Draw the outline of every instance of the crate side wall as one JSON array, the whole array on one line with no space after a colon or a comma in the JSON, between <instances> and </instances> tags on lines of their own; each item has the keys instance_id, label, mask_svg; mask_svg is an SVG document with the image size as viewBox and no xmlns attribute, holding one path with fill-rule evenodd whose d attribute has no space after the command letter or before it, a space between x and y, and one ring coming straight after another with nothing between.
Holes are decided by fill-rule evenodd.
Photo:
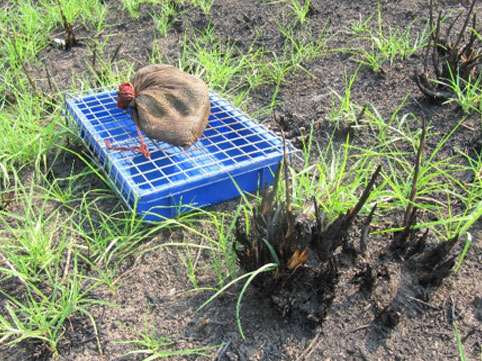
<instances>
[{"instance_id":1,"label":"crate side wall","mask_svg":"<svg viewBox=\"0 0 482 361\"><path fill-rule=\"evenodd\" d=\"M145 202L140 199L137 204L137 210L145 220L151 222L160 221L166 218L173 218L186 213L215 204L240 197L240 190L250 193L255 192L261 187L267 184L272 186L274 179L274 175L278 169L278 164L274 164L266 167L219 181L203 187L193 189L180 193L174 195L170 194L162 198Z\"/></svg>"}]
</instances>

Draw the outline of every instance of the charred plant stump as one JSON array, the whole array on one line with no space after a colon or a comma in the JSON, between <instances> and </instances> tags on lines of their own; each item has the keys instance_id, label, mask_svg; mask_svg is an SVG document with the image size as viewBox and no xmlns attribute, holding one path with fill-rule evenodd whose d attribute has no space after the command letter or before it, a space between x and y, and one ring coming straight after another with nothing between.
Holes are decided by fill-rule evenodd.
<instances>
[{"instance_id":1,"label":"charred plant stump","mask_svg":"<svg viewBox=\"0 0 482 361\"><path fill-rule=\"evenodd\" d=\"M72 26L67 20L67 19L63 11L62 5L60 0L57 0L58 5L62 20L64 29L64 43L63 45L65 50L69 50L78 43L75 36Z\"/></svg>"},{"instance_id":2,"label":"charred plant stump","mask_svg":"<svg viewBox=\"0 0 482 361\"><path fill-rule=\"evenodd\" d=\"M451 41L451 33L454 26L462 15L462 13L458 15L455 19L448 27L444 38L441 37L442 12L439 12L436 24L434 24L433 9L433 0L430 1L430 28L434 29L431 35L431 42L426 50L423 72L418 71L415 75L415 79L420 90L428 97L437 101L450 99L453 95L453 92L446 83L455 77L459 77L465 81L472 79L480 75L477 67L482 61L482 52L480 48L480 40L477 36L476 27L476 16L473 11L476 0L473 0L466 15L462 27L456 36L454 41ZM470 37L468 41L465 45L461 42L469 26ZM428 65L430 58L432 63L434 79L430 79Z\"/></svg>"},{"instance_id":3,"label":"charred plant stump","mask_svg":"<svg viewBox=\"0 0 482 361\"><path fill-rule=\"evenodd\" d=\"M367 251L368 243L368 234L370 229L370 225L372 221L375 211L377 207L377 204L375 204L370 212L363 225L362 232L362 234L360 242L360 253L361 255L365 255Z\"/></svg>"},{"instance_id":4,"label":"charred plant stump","mask_svg":"<svg viewBox=\"0 0 482 361\"><path fill-rule=\"evenodd\" d=\"M410 266L417 276L420 285L427 287L431 285L438 287L444 279L450 274L455 262L455 256L449 257L450 252L458 240L458 235L449 240L441 243L430 250L426 252L426 246L428 235L428 229L419 234L415 228L417 208L415 206L418 177L422 161L426 130L425 121L423 121L419 148L417 152L417 158L413 175L411 191L408 200L408 204L404 214L402 229L394 233L393 240L389 247L389 249L394 256L409 261Z\"/></svg>"},{"instance_id":5,"label":"charred plant stump","mask_svg":"<svg viewBox=\"0 0 482 361\"><path fill-rule=\"evenodd\" d=\"M263 274L258 278L257 282L262 284L269 293L274 284L285 281L290 278L307 259L307 247L311 238L310 217L306 214L295 215L291 209L290 204L276 199L279 184L280 166L275 177L275 185L271 190L266 185L261 193L261 202L249 221L249 235L246 231L247 226L238 219L236 226L236 239L239 246L236 252L240 263L247 272L253 271L268 263L275 261L279 264L274 275L266 276L268 284L264 284L266 280L262 280Z\"/></svg>"},{"instance_id":6,"label":"charred plant stump","mask_svg":"<svg viewBox=\"0 0 482 361\"><path fill-rule=\"evenodd\" d=\"M423 119L422 126L422 134L421 134L419 147L417 153L417 158L412 179L412 184L407 206L404 215L403 223L402 225L403 229L394 233L394 237L390 247L391 252L405 259L409 253L414 254L413 246L415 244L415 249L423 249L427 234L418 237L414 228L416 224L416 218L417 208L414 206L416 198L417 187L417 183L421 165L425 141L426 129L425 122Z\"/></svg>"},{"instance_id":7,"label":"charred plant stump","mask_svg":"<svg viewBox=\"0 0 482 361\"><path fill-rule=\"evenodd\" d=\"M318 207L315 202L316 226L313 239L313 245L318 251L318 253L322 261L327 261L328 259L338 247L346 244L347 238L347 233L354 220L368 199L377 178L382 166L378 166L371 178L367 186L356 205L345 214L340 216L325 230L323 230L323 218L320 214ZM373 217L374 210L372 210L370 218Z\"/></svg>"},{"instance_id":8,"label":"charred plant stump","mask_svg":"<svg viewBox=\"0 0 482 361\"><path fill-rule=\"evenodd\" d=\"M291 192L286 167L284 173L286 199L282 199L279 194L280 177L283 173L280 166L275 176L274 185L271 189L265 186L261 193L261 199L257 206L253 208L252 214L246 219L239 218L236 225L237 258L242 268L249 272L260 269L264 265L275 262L277 266L274 271L260 273L253 282L261 295L268 297L282 316L290 316L311 326L316 326L322 323L335 297L335 289L338 282L338 271L336 250L345 242L348 230L368 198L381 168L377 168L355 207L342 215L325 229L324 218L316 202L309 209L314 209L315 215L304 210L296 212L292 209L289 196Z\"/></svg>"}]
</instances>

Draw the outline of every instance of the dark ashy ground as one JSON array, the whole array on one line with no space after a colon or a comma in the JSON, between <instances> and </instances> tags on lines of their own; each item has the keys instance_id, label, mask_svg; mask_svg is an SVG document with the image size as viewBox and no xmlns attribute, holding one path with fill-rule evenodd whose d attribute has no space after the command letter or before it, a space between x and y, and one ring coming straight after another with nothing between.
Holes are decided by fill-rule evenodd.
<instances>
[{"instance_id":1,"label":"dark ashy ground","mask_svg":"<svg viewBox=\"0 0 482 361\"><path fill-rule=\"evenodd\" d=\"M95 306L92 311L97 323L103 350L100 357L89 319L81 317L70 320L71 325L60 344L58 360L142 360L141 356L120 357L128 350L128 346L114 342L133 338L119 323L141 329L146 317L160 335L175 335L176 348L181 349L232 342L222 360L458 360L459 354L452 324L454 313L468 360L480 359L482 343L481 221L472 228L473 241L460 272L448 276L440 287L420 287L409 267L394 256L384 255L389 236L372 236L367 254L354 260L338 254L339 278L333 293L333 301L322 323L315 327L296 317L282 317L267 298L260 297L255 287L250 287L242 302L241 317L246 340L241 338L234 318L236 301L241 286L235 287L200 311L195 310L211 293L182 293L192 288L176 249L163 247L126 260L119 271L122 276L114 293L107 289L96 288L90 296L114 303L119 307ZM282 129L297 146L300 129L306 133L314 123L314 136L323 150L335 126L326 119L332 105L331 88L342 95L346 86L344 73L352 75L358 65L346 52L332 52L304 65L313 76L298 72L282 85L279 94L280 106L269 116L261 116L260 120L276 131ZM420 119L424 117L442 136L450 131L463 113L453 105L441 105L430 102L419 91L413 78L414 70L423 63L422 53L418 53L406 60L386 63L378 73L362 66L352 89L352 100L357 104L372 103L387 119L410 92L401 113L413 112ZM247 48L255 38L267 49L280 52L284 41L275 22L278 5L261 5L259 1L215 0L210 17L219 38L234 41L240 49ZM148 62L154 38L152 19L144 7L138 20L132 20L120 11L109 14L107 31L111 36L104 51L105 58L114 53L120 40L124 40L117 57L132 63L136 69ZM377 7L374 1L312 1L308 27L317 33L324 25L329 33L339 32L327 46L334 49L367 45L352 42L354 37L344 32L352 23L376 14ZM82 45L66 51L50 46L39 55L61 89L69 90L73 73L88 74L87 65L92 59L92 50ZM414 21L414 29L422 29L428 17L428 1L402 0L380 2L383 22L395 28ZM167 59L176 59L182 50L182 39L177 36L187 29L205 29L210 19L199 10L193 10L176 25L177 32L172 30L157 40ZM470 153L481 144L480 116L472 114L444 147L447 156L457 148ZM6 360L35 360L50 359L48 355L35 352L39 345L26 342L18 347L0 352ZM270 103L273 87L261 87L252 94L247 111L252 112ZM160 233L149 245L183 238L179 231ZM91 37L105 38L106 34L95 34L93 30L78 27L74 29L86 45ZM350 134L353 144L366 145L371 140L357 136L357 129L352 129ZM445 1L441 6L447 10L460 11L464 6L455 1ZM371 292L363 287L363 274L373 275L374 284ZM56 172L71 171L71 159L67 156ZM235 209L236 200L211 208L226 210ZM200 275L200 287L213 285L214 279ZM335 141L343 144L347 129L336 132ZM453 254L460 254L462 245L458 244ZM199 261L201 266L206 256L201 251ZM476 12L482 15L482 6L476 4ZM106 213L113 204L102 204ZM360 224L356 224L354 234L359 235ZM190 242L202 242L193 236Z\"/></svg>"}]
</instances>

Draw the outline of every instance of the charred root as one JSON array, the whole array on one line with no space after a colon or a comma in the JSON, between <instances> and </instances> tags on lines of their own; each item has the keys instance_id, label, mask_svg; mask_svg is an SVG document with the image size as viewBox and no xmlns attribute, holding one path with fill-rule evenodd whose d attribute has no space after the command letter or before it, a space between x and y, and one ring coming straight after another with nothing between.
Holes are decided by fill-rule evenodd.
<instances>
[{"instance_id":1,"label":"charred root","mask_svg":"<svg viewBox=\"0 0 482 361\"><path fill-rule=\"evenodd\" d=\"M375 287L377 281L377 277L376 273L369 264L365 264L361 270L354 276L353 282L359 286L359 291L366 295L371 295Z\"/></svg>"},{"instance_id":2,"label":"charred root","mask_svg":"<svg viewBox=\"0 0 482 361\"><path fill-rule=\"evenodd\" d=\"M455 262L455 257L449 254L458 241L459 239L458 235L450 239L445 241L437 245L433 249L421 256L416 265L419 282L422 286L426 287L431 286L438 287L446 277L450 275Z\"/></svg>"},{"instance_id":3,"label":"charred root","mask_svg":"<svg viewBox=\"0 0 482 361\"><path fill-rule=\"evenodd\" d=\"M442 262L437 263L437 265L429 271L421 272L419 276L419 283L424 287L432 286L436 287L440 286L442 282L446 277L450 275L453 267L455 263L455 256L453 256L448 259Z\"/></svg>"},{"instance_id":4,"label":"charred root","mask_svg":"<svg viewBox=\"0 0 482 361\"><path fill-rule=\"evenodd\" d=\"M392 306L386 306L386 307L379 311L375 319L375 324L379 325L379 326L388 330L394 329L398 324L400 321L400 313L394 310Z\"/></svg>"}]
</instances>

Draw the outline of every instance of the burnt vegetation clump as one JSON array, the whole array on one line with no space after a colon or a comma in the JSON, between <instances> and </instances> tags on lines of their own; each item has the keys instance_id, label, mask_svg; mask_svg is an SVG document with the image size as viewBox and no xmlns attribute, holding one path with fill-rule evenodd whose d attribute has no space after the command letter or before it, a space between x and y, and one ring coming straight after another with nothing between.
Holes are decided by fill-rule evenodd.
<instances>
[{"instance_id":1,"label":"burnt vegetation clump","mask_svg":"<svg viewBox=\"0 0 482 361\"><path fill-rule=\"evenodd\" d=\"M468 83L474 81L481 75L479 67L482 61L482 43L479 33L476 29L476 14L473 12L476 1L473 0L463 20L463 23L458 33L454 35L454 28L463 14L461 13L445 28L445 35L442 31L442 25L445 21L446 17L442 15L442 11L439 12L436 22L434 24L433 7L433 0L430 3L430 27L432 30L430 42L426 49L423 72L417 71L415 78L418 86L422 93L433 100L438 101L444 101L454 97L454 90L450 83L457 83L456 79L460 79L465 83L461 85L461 90L465 91ZM432 65L432 72L428 69L430 60ZM468 40L464 43L464 39L468 36Z\"/></svg>"},{"instance_id":2,"label":"burnt vegetation clump","mask_svg":"<svg viewBox=\"0 0 482 361\"><path fill-rule=\"evenodd\" d=\"M407 207L402 211L403 219L401 225L395 225L396 229L386 247L378 253L375 249L369 249L368 236L376 208L376 203L364 220L355 222L362 208L366 205L382 167L377 166L355 206L329 223L315 200L298 208L293 207L289 196L292 192L286 168L280 165L272 188L265 186L260 195L260 200L251 210L251 214L238 218L236 225L236 250L239 263L246 272L255 272L261 269L269 271L259 272L253 280L258 295L269 298L275 309L283 316L315 326L321 325L336 296L340 274L351 268L355 271L352 282L359 285L359 293L377 303L374 291L381 286L379 280L392 278L386 263L398 263L416 282L412 285L407 285L407 291L416 294L430 295L440 286L445 278L451 274L456 258L450 253L459 240L458 236L434 245L429 242L430 231L417 227L417 194L426 134L425 122L423 122L416 161L412 173L411 188L407 198ZM405 292L401 289L388 304L378 306L373 321L375 328L388 331L396 327L403 312L399 298ZM354 232L350 232L351 227L359 229L359 239L355 240ZM279 189L284 182L284 193ZM271 263L271 268L262 268ZM279 179L284 173L284 180Z\"/></svg>"},{"instance_id":3,"label":"burnt vegetation clump","mask_svg":"<svg viewBox=\"0 0 482 361\"><path fill-rule=\"evenodd\" d=\"M407 260L410 267L416 276L420 285L424 287L432 286L437 287L442 283L443 279L449 275L455 263L455 256L449 256L450 252L457 242L460 236L457 235L431 248L427 247L428 229L419 231L416 227L417 223L417 209L416 205L417 183L420 172L425 142L426 131L425 122L422 122L422 130L417 155L416 163L413 171L412 184L407 206L404 212L403 222L400 231L394 232L392 241L389 247L389 250L393 256L404 261Z\"/></svg>"},{"instance_id":4,"label":"burnt vegetation clump","mask_svg":"<svg viewBox=\"0 0 482 361\"><path fill-rule=\"evenodd\" d=\"M239 219L236 226L237 256L240 264L245 271L252 272L269 263L277 264L271 271L261 273L254 279L254 284L262 295L269 298L276 309L284 316L297 316L292 319L298 319L313 326L321 325L335 297L335 291L339 276L338 265L338 256L347 250L348 232L358 214L368 198L381 168L377 168L355 207L348 210L329 225L325 224L325 218L315 200L301 211L294 211L288 195L283 199L279 191L281 165L276 173L274 185L270 190L267 186L262 190L259 203L252 210L252 214L246 219ZM285 195L291 194L288 178L285 171Z\"/></svg>"}]
</instances>

